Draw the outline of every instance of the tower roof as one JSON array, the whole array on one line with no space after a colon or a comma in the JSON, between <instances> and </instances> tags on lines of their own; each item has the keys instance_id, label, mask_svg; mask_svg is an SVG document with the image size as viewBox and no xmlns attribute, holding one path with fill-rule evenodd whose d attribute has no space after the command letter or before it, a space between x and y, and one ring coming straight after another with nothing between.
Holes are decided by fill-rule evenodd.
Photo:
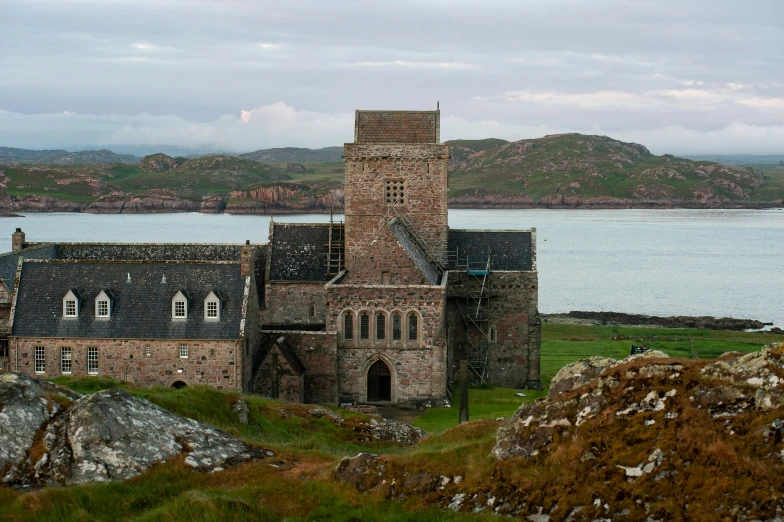
<instances>
[{"instance_id":1,"label":"tower roof","mask_svg":"<svg viewBox=\"0 0 784 522\"><path fill-rule=\"evenodd\" d=\"M356 110L354 143L379 144L429 144L440 143L440 111L374 111Z\"/></svg>"}]
</instances>

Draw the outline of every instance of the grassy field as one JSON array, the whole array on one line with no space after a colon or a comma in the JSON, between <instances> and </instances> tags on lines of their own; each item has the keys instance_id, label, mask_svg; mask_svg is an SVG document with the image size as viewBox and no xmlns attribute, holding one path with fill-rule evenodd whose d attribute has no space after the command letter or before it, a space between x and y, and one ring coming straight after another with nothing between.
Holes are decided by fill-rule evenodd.
<instances>
[{"instance_id":1,"label":"grassy field","mask_svg":"<svg viewBox=\"0 0 784 522\"><path fill-rule=\"evenodd\" d=\"M180 458L157 466L141 476L122 483L22 491L0 487L0 520L22 521L99 520L243 521L250 520L422 521L497 520L487 515L461 515L437 509L420 498L392 502L373 494L361 494L333 478L332 473L339 458L365 451L396 455L400 462L417 467L447 469L481 480L492 480L492 461L488 457L499 422L490 420L474 422L457 427L457 408L430 410L415 422L432 434L412 449L388 442L365 443L352 427L364 416L343 411L347 427L341 428L325 419L307 416L308 406L287 405L256 396L243 396L250 409L249 424L241 425L229 407L237 395L199 387L177 390L160 388L142 389L107 379L83 378L60 378L55 381L85 394L112 387L123 388L177 414L207 422L249 442L274 450L273 463L285 465L282 470L270 465L270 460L246 464L213 474L203 474L190 470ZM563 365L595 354L619 358L627 355L631 344L645 344L677 357L691 357L690 336L700 357L714 357L730 349L748 353L778 339L771 335L737 332L561 325L543 324L542 361L542 381L546 390L552 377ZM544 396L546 392L521 391L527 396L518 398L519 390L497 387L478 387L470 389L470 416L472 420L510 417L521 404Z\"/></svg>"}]
</instances>

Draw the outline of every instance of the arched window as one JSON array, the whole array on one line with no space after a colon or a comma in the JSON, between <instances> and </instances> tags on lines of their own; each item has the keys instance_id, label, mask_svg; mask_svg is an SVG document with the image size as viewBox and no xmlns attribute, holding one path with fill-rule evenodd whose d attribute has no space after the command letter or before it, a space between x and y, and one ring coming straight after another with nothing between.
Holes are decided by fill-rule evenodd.
<instances>
[{"instance_id":1,"label":"arched window","mask_svg":"<svg viewBox=\"0 0 784 522\"><path fill-rule=\"evenodd\" d=\"M365 312L360 313L360 340L369 340L369 315Z\"/></svg>"},{"instance_id":2,"label":"arched window","mask_svg":"<svg viewBox=\"0 0 784 522\"><path fill-rule=\"evenodd\" d=\"M394 313L392 316L392 340L397 341L401 340L402 336L401 317L399 313Z\"/></svg>"},{"instance_id":3,"label":"arched window","mask_svg":"<svg viewBox=\"0 0 784 522\"><path fill-rule=\"evenodd\" d=\"M315 317L315 314L316 308L314 304L311 304L310 307L309 312L310 310L310 317Z\"/></svg>"},{"instance_id":4,"label":"arched window","mask_svg":"<svg viewBox=\"0 0 784 522\"><path fill-rule=\"evenodd\" d=\"M383 313L379 313L376 317L376 340L386 340L386 327L385 316Z\"/></svg>"},{"instance_id":5,"label":"arched window","mask_svg":"<svg viewBox=\"0 0 784 522\"><path fill-rule=\"evenodd\" d=\"M344 325L343 333L344 335L344 340L353 340L353 316L351 312L345 312L343 317Z\"/></svg>"},{"instance_id":6,"label":"arched window","mask_svg":"<svg viewBox=\"0 0 784 522\"><path fill-rule=\"evenodd\" d=\"M408 341L414 341L418 340L418 319L416 314L412 312L408 316Z\"/></svg>"},{"instance_id":7,"label":"arched window","mask_svg":"<svg viewBox=\"0 0 784 522\"><path fill-rule=\"evenodd\" d=\"M489 330L488 337L490 342L496 342L497 338L496 326L491 326Z\"/></svg>"}]
</instances>

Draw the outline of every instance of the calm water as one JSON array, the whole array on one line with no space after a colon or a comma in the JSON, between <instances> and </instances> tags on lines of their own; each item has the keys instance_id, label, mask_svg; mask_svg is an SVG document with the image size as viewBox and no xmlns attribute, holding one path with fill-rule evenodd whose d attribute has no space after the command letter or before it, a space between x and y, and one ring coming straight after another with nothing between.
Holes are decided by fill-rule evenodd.
<instances>
[{"instance_id":1,"label":"calm water","mask_svg":"<svg viewBox=\"0 0 784 522\"><path fill-rule=\"evenodd\" d=\"M545 313L579 310L606 310L659 315L711 315L760 319L784 327L784 210L609 210L605 211L545 210L451 210L450 227L480 229L537 227L540 310ZM16 227L23 227L29 241L194 242L263 242L267 240L270 217L265 216L192 214L113 215L67 214L31 214L23 218L1 218L0 252L10 251L10 235ZM329 220L328 215L292 215L279 217L278 221L321 222Z\"/></svg>"}]
</instances>

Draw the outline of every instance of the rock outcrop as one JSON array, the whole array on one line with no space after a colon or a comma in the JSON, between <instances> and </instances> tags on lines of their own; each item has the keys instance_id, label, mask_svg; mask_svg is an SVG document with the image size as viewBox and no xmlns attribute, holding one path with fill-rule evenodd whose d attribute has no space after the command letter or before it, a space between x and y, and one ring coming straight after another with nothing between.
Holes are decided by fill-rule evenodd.
<instances>
[{"instance_id":1,"label":"rock outcrop","mask_svg":"<svg viewBox=\"0 0 784 522\"><path fill-rule=\"evenodd\" d=\"M521 406L512 418L499 427L489 460L483 464L475 453L463 462L429 456L420 459L364 454L342 460L334 475L362 492L372 491L387 498L411 498L454 511L506 515L528 520L784 520L784 343L776 343L751 354L729 353L714 361L673 359L660 352L648 352L621 360L594 357L565 366L552 381L549 397ZM449 440L465 440L474 422L459 426Z\"/></svg>"},{"instance_id":2,"label":"rock outcrop","mask_svg":"<svg viewBox=\"0 0 784 522\"><path fill-rule=\"evenodd\" d=\"M177 160L163 153L158 153L142 157L140 164L140 170L146 172L163 172L177 168L178 164Z\"/></svg>"},{"instance_id":3,"label":"rock outcrop","mask_svg":"<svg viewBox=\"0 0 784 522\"><path fill-rule=\"evenodd\" d=\"M615 325L654 326L669 328L688 328L739 331L753 329L762 329L766 324L760 321L751 319L717 318L710 316L653 316L615 312L608 312L572 311L567 314L553 314L547 317L554 322L568 322L572 319L576 319L587 324Z\"/></svg>"},{"instance_id":4,"label":"rock outcrop","mask_svg":"<svg viewBox=\"0 0 784 522\"><path fill-rule=\"evenodd\" d=\"M250 446L222 431L200 422L175 415L153 404L119 389L112 389L85 396L80 396L62 387L23 375L11 373L0 375L0 472L3 482L13 485L76 484L128 479L137 476L155 464L182 455L186 465L202 471L212 471L235 463L272 456L272 452Z\"/></svg>"},{"instance_id":5,"label":"rock outcrop","mask_svg":"<svg viewBox=\"0 0 784 522\"><path fill-rule=\"evenodd\" d=\"M85 211L91 213L160 213L183 212L194 212L200 210L200 203L180 197L173 192L166 190L156 190L142 196L124 192L115 192L101 197L86 207Z\"/></svg>"}]
</instances>

